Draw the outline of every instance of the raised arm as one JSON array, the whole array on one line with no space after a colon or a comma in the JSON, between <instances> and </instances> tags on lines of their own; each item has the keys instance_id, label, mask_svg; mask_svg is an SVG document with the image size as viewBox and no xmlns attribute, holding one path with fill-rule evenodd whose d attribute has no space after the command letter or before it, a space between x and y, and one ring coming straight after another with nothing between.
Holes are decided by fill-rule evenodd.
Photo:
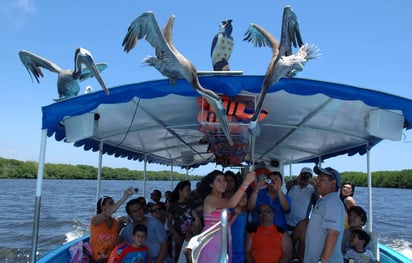
<instances>
[{"instance_id":1,"label":"raised arm","mask_svg":"<svg viewBox=\"0 0 412 263\"><path fill-rule=\"evenodd\" d=\"M290 210L290 206L288 201L281 189L282 188L280 188L277 193L278 193L278 197L280 201L281 206L283 211L288 212Z\"/></svg>"},{"instance_id":2,"label":"raised arm","mask_svg":"<svg viewBox=\"0 0 412 263\"><path fill-rule=\"evenodd\" d=\"M251 195L250 195L248 200L247 207L249 211L253 211L256 205L256 202L258 194L260 190L266 188L264 187L268 187L267 186L264 180L262 180L257 183L257 184Z\"/></svg>"},{"instance_id":3,"label":"raised arm","mask_svg":"<svg viewBox=\"0 0 412 263\"><path fill-rule=\"evenodd\" d=\"M239 188L230 199L222 198L212 195L207 196L204 201L203 208L205 214L207 214L214 210L218 208L233 208L237 206L246 190L249 187L250 183L254 181L256 177L256 172L252 171L247 174L247 175Z\"/></svg>"},{"instance_id":4,"label":"raised arm","mask_svg":"<svg viewBox=\"0 0 412 263\"><path fill-rule=\"evenodd\" d=\"M125 190L122 198L112 206L109 207L103 211L101 211L103 212L92 217L91 222L91 224L96 225L100 224L117 211L117 210L122 204L125 200L132 195L132 191L131 188L129 188Z\"/></svg>"}]
</instances>

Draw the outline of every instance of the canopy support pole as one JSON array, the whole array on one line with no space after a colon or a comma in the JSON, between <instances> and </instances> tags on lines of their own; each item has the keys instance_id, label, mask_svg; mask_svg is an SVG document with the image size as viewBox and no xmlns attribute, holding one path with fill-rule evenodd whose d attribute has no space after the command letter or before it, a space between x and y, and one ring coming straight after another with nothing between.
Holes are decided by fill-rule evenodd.
<instances>
[{"instance_id":1,"label":"canopy support pole","mask_svg":"<svg viewBox=\"0 0 412 263\"><path fill-rule=\"evenodd\" d=\"M143 196L146 197L146 187L147 171L147 158L145 154L144 159L144 187Z\"/></svg>"},{"instance_id":2,"label":"canopy support pole","mask_svg":"<svg viewBox=\"0 0 412 263\"><path fill-rule=\"evenodd\" d=\"M99 154L98 167L97 182L96 199L96 203L99 200L101 191L101 184L102 166L103 148L103 142L100 142L99 147Z\"/></svg>"},{"instance_id":3,"label":"canopy support pole","mask_svg":"<svg viewBox=\"0 0 412 263\"><path fill-rule=\"evenodd\" d=\"M370 166L370 149L368 144L366 157L367 159L367 166L368 186L368 211L367 230L369 231L371 238L370 244L373 253L378 262L380 262L380 254L378 241L376 236L372 228L373 224L372 199L372 176Z\"/></svg>"},{"instance_id":4,"label":"canopy support pole","mask_svg":"<svg viewBox=\"0 0 412 263\"><path fill-rule=\"evenodd\" d=\"M228 209L223 209L221 213L221 238L220 257L220 263L227 263L228 261L228 226L229 228L228 221Z\"/></svg>"},{"instance_id":5,"label":"canopy support pole","mask_svg":"<svg viewBox=\"0 0 412 263\"><path fill-rule=\"evenodd\" d=\"M35 206L34 211L33 228L32 241L31 258L31 262L34 263L36 262L37 249L38 239L39 228L40 214L41 201L42 187L44 168L47 137L47 129L42 129L41 136L41 141L39 158L38 167L36 187Z\"/></svg>"},{"instance_id":6,"label":"canopy support pole","mask_svg":"<svg viewBox=\"0 0 412 263\"><path fill-rule=\"evenodd\" d=\"M292 177L292 165L293 164L289 163L289 178L291 181Z\"/></svg>"},{"instance_id":7,"label":"canopy support pole","mask_svg":"<svg viewBox=\"0 0 412 263\"><path fill-rule=\"evenodd\" d=\"M173 191L173 180L174 182L173 173L173 162L171 165L170 175L170 179L171 185L170 189Z\"/></svg>"},{"instance_id":8,"label":"canopy support pole","mask_svg":"<svg viewBox=\"0 0 412 263\"><path fill-rule=\"evenodd\" d=\"M368 228L369 232L372 232L372 191L372 177L370 167L370 151L368 146L367 149L367 165L368 183Z\"/></svg>"}]
</instances>

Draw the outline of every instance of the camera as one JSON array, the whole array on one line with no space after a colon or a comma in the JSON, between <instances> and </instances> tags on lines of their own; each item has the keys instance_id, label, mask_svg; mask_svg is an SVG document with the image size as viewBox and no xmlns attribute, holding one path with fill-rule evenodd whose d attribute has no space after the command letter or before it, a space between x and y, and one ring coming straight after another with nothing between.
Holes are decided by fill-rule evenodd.
<instances>
[{"instance_id":1,"label":"camera","mask_svg":"<svg viewBox=\"0 0 412 263\"><path fill-rule=\"evenodd\" d=\"M266 184L271 184L272 182L273 181L269 178L265 180Z\"/></svg>"},{"instance_id":2,"label":"camera","mask_svg":"<svg viewBox=\"0 0 412 263\"><path fill-rule=\"evenodd\" d=\"M131 188L132 195L133 194L137 194L139 190L138 188Z\"/></svg>"}]
</instances>

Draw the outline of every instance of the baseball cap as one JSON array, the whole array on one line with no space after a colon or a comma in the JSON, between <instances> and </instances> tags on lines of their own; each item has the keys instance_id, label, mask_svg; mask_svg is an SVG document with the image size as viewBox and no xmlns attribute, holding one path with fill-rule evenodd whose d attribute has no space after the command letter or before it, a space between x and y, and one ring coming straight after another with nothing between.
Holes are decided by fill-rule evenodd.
<instances>
[{"instance_id":1,"label":"baseball cap","mask_svg":"<svg viewBox=\"0 0 412 263\"><path fill-rule=\"evenodd\" d=\"M340 173L336 170L330 167L322 168L318 166L315 166L313 170L314 170L315 173L319 175L320 174L324 174L330 177L334 180L336 180L336 183L338 189L340 186L341 180Z\"/></svg>"},{"instance_id":2,"label":"baseball cap","mask_svg":"<svg viewBox=\"0 0 412 263\"><path fill-rule=\"evenodd\" d=\"M312 169L308 167L303 167L305 168L302 168L300 173L302 174L305 173L309 173L312 177L313 173Z\"/></svg>"},{"instance_id":3,"label":"baseball cap","mask_svg":"<svg viewBox=\"0 0 412 263\"><path fill-rule=\"evenodd\" d=\"M257 168L255 171L257 179L257 181L266 180L268 175L270 174L270 170L269 170L266 168L260 167L262 168Z\"/></svg>"}]
</instances>

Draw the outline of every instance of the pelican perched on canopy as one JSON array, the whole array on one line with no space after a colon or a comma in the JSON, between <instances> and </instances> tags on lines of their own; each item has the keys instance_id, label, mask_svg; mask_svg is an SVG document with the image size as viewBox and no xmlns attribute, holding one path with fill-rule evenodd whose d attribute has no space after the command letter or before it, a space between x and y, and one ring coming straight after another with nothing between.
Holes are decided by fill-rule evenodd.
<instances>
[{"instance_id":1,"label":"pelican perched on canopy","mask_svg":"<svg viewBox=\"0 0 412 263\"><path fill-rule=\"evenodd\" d=\"M218 95L214 92L201 86L198 77L197 71L194 65L176 49L172 41L172 32L175 15L171 16L162 32L152 11L148 11L137 17L129 26L127 34L124 38L122 45L127 53L135 46L138 40L144 38L155 48L157 57L148 56L142 61L156 68L160 73L168 78L172 84L176 83L177 79L186 79L192 87L212 105L215 112L220 121L220 124L230 144L233 144L231 136L224 106L222 101Z\"/></svg>"},{"instance_id":2,"label":"pelican perched on canopy","mask_svg":"<svg viewBox=\"0 0 412 263\"><path fill-rule=\"evenodd\" d=\"M281 38L280 42L262 27L256 24L252 23L245 34L244 40L251 42L256 46L268 46L272 48L272 57L267 69L263 82L260 95L255 112L251 119L249 126L249 133L253 136L249 140L249 150L253 150L254 146L254 133L265 96L269 87L274 84L282 78L286 77L287 78L294 77L297 72L302 71L306 62L311 59L318 58L318 47L314 45L303 44L302 38L300 33L298 20L296 15L290 6L286 6L283 11L283 15L281 33ZM300 47L297 53L292 54L292 45L295 47ZM251 157L253 164L253 153Z\"/></svg>"},{"instance_id":3,"label":"pelican perched on canopy","mask_svg":"<svg viewBox=\"0 0 412 263\"><path fill-rule=\"evenodd\" d=\"M100 74L107 66L107 64L103 63L96 64L90 52L83 48L78 48L75 50L74 65L74 70L69 69L65 70L61 69L58 65L40 56L25 50L20 50L19 55L20 59L28 71L31 77L34 76L37 82L40 83L39 78L44 76L41 67L52 72L58 73L57 86L59 97L56 101L72 97L77 96L80 90L80 81L90 78L94 75L108 96L109 94L109 90L106 86ZM86 66L82 68L82 64Z\"/></svg>"},{"instance_id":4,"label":"pelican perched on canopy","mask_svg":"<svg viewBox=\"0 0 412 263\"><path fill-rule=\"evenodd\" d=\"M314 45L303 44L302 38L300 33L298 20L296 15L290 6L286 6L283 12L283 16L280 42L262 27L256 24L252 23L245 34L245 40L253 43L255 47L268 46L272 48L272 57L265 75L259 100L258 106L262 104L263 100L268 88L282 78L285 77L289 78L295 76L296 73L303 70L304 65L307 61L318 57L318 47ZM256 120L261 110L256 110L252 120ZM300 48L296 54L292 54L292 46Z\"/></svg>"}]
</instances>

